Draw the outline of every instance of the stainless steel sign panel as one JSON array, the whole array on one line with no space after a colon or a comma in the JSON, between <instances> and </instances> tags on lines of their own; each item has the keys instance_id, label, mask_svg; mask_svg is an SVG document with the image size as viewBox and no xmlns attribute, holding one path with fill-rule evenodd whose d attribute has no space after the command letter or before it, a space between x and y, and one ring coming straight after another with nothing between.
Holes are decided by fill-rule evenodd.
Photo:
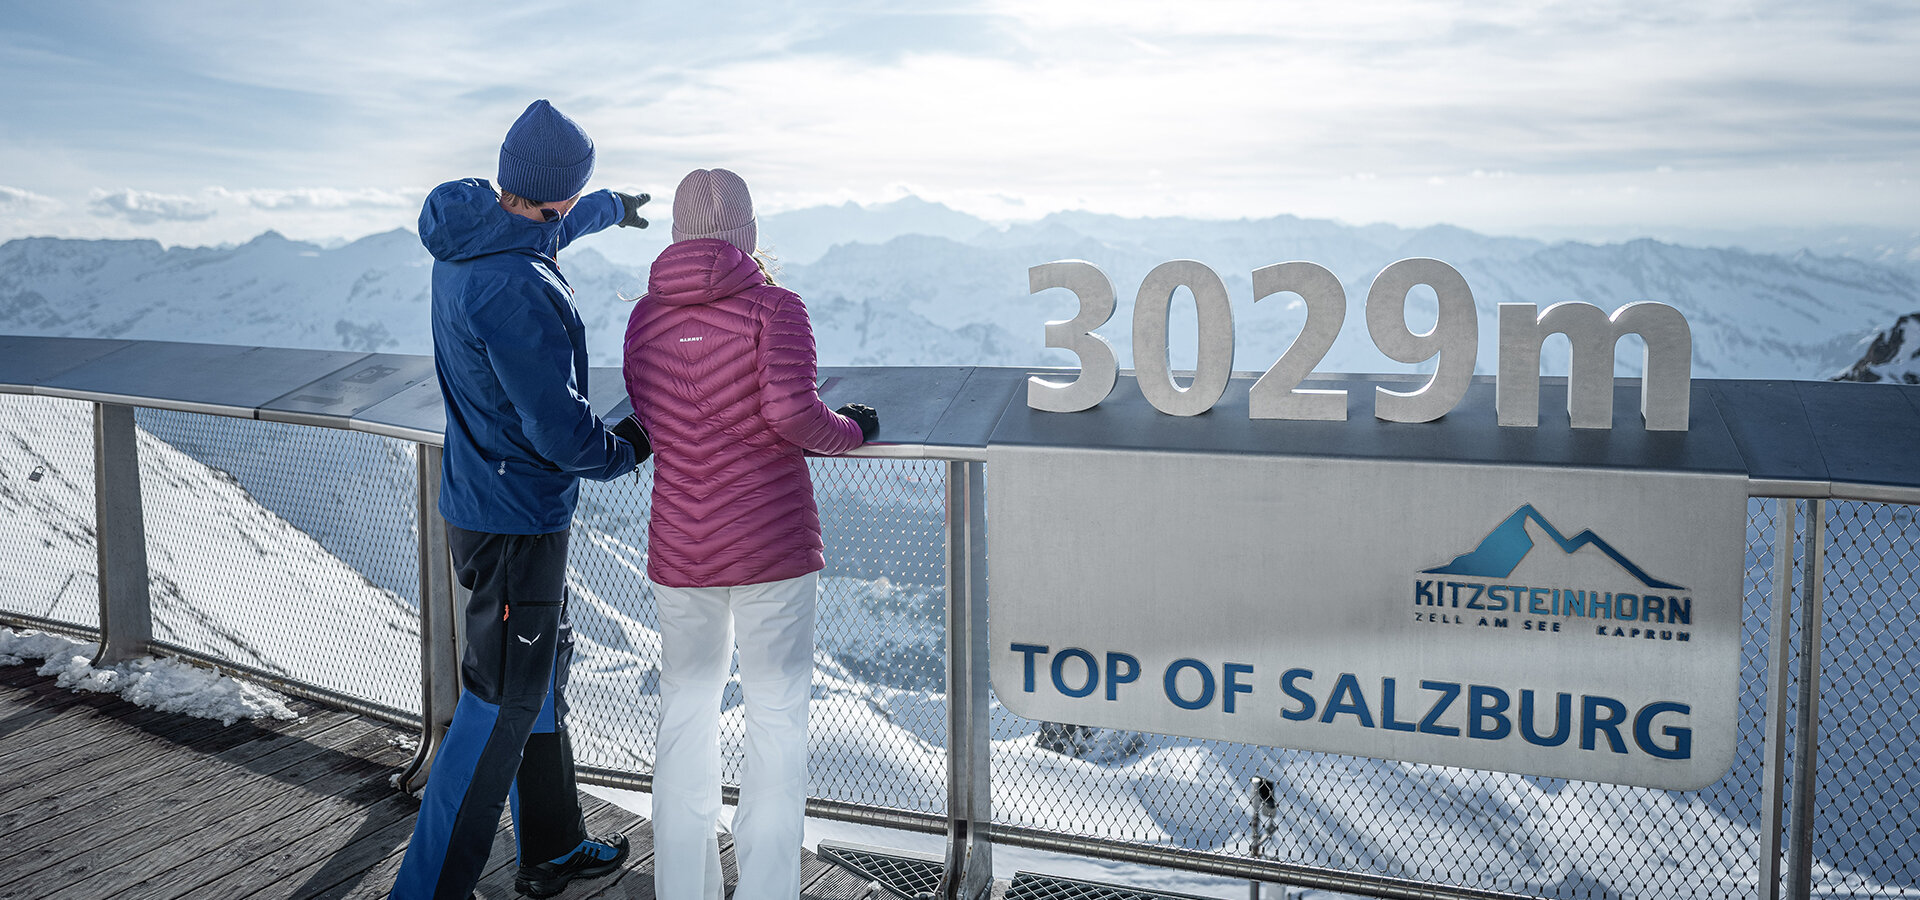
<instances>
[{"instance_id":1,"label":"stainless steel sign panel","mask_svg":"<svg viewBox=\"0 0 1920 900\"><path fill-rule=\"evenodd\" d=\"M993 569L990 631L993 684L1006 707L1027 718L1375 757L1670 789L1697 789L1718 780L1733 760L1736 719L1746 498L1744 478L1733 475L995 446L989 449L988 512Z\"/></svg>"}]
</instances>

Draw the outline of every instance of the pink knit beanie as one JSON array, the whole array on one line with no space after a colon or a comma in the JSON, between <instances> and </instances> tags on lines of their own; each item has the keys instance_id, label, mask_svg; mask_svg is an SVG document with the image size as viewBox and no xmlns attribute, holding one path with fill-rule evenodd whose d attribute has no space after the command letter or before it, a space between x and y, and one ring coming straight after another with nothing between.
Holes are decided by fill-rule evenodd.
<instances>
[{"instance_id":1,"label":"pink knit beanie","mask_svg":"<svg viewBox=\"0 0 1920 900\"><path fill-rule=\"evenodd\" d=\"M675 241L709 238L726 240L750 255L757 249L757 227L747 186L738 175L726 169L695 169L680 182L674 197L671 232Z\"/></svg>"}]
</instances>

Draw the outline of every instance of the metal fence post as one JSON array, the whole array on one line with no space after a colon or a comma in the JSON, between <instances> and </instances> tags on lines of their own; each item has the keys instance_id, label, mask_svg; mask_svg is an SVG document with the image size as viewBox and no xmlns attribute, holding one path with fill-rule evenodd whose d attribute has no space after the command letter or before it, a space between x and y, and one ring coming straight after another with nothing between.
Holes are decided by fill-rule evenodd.
<instances>
[{"instance_id":1,"label":"metal fence post","mask_svg":"<svg viewBox=\"0 0 1920 900\"><path fill-rule=\"evenodd\" d=\"M420 597L422 733L414 758L394 778L394 786L411 794L425 785L433 759L451 723L460 691L459 676L458 594L451 570L446 524L438 509L443 448L419 443L417 455L417 507Z\"/></svg>"},{"instance_id":2,"label":"metal fence post","mask_svg":"<svg viewBox=\"0 0 1920 900\"><path fill-rule=\"evenodd\" d=\"M1789 691L1791 654L1788 647L1792 615L1796 499L1776 499L1776 537L1773 581L1774 592L1769 645L1769 684L1762 785L1763 835L1767 843L1761 858L1760 900L1778 900L1780 889L1787 725L1791 702Z\"/></svg>"},{"instance_id":3,"label":"metal fence post","mask_svg":"<svg viewBox=\"0 0 1920 900\"><path fill-rule=\"evenodd\" d=\"M1825 540L1825 500L1809 500L1803 565L1801 653L1798 690L1793 795L1789 820L1792 828L1788 844L1786 897L1802 900L1810 896L1811 843L1813 836L1818 725Z\"/></svg>"},{"instance_id":4,"label":"metal fence post","mask_svg":"<svg viewBox=\"0 0 1920 900\"><path fill-rule=\"evenodd\" d=\"M147 553L142 505L137 431L132 407L117 404L95 403L94 412L96 531L101 643L94 665L106 665L150 653L152 638L152 618Z\"/></svg>"},{"instance_id":5,"label":"metal fence post","mask_svg":"<svg viewBox=\"0 0 1920 900\"><path fill-rule=\"evenodd\" d=\"M941 892L944 900L983 900L992 887L989 706L984 471L983 462L955 462L948 463L946 510L948 749L948 840Z\"/></svg>"}]
</instances>

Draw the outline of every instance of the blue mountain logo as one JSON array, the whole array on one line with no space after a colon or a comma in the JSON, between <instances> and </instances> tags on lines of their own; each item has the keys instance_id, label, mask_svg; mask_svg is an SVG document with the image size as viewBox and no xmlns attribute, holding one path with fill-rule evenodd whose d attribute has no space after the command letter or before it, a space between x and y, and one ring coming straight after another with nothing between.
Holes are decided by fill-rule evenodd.
<instances>
[{"instance_id":1,"label":"blue mountain logo","mask_svg":"<svg viewBox=\"0 0 1920 900\"><path fill-rule=\"evenodd\" d=\"M1583 530L1569 540L1531 505L1527 504L1519 508L1486 536L1474 550L1456 557L1449 564L1424 570L1424 574L1447 574L1499 579L1507 578L1535 546L1525 527L1528 520L1533 522L1568 555L1589 546L1595 547L1648 587L1669 590L1685 590L1684 587L1654 578L1590 530Z\"/></svg>"}]
</instances>

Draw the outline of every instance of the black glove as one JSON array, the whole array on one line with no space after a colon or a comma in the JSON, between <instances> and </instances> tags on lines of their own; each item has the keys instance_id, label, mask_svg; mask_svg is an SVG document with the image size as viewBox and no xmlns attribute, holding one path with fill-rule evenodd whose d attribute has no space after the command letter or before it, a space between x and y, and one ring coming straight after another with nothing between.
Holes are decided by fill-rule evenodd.
<instances>
[{"instance_id":1,"label":"black glove","mask_svg":"<svg viewBox=\"0 0 1920 900\"><path fill-rule=\"evenodd\" d=\"M849 404L839 408L836 412L853 420L860 425L863 441L872 441L878 433L879 425L879 418L877 412L871 407L861 404Z\"/></svg>"},{"instance_id":2,"label":"black glove","mask_svg":"<svg viewBox=\"0 0 1920 900\"><path fill-rule=\"evenodd\" d=\"M627 227L644 228L648 227L648 220L639 216L639 207L647 203L650 199L650 195L645 193L630 194L613 191L611 193L621 202L624 215L617 225Z\"/></svg>"},{"instance_id":3,"label":"black glove","mask_svg":"<svg viewBox=\"0 0 1920 900\"><path fill-rule=\"evenodd\" d=\"M650 440L635 416L631 415L624 418L611 429L616 436L626 441L634 448L636 463L645 461L652 453Z\"/></svg>"}]
</instances>

